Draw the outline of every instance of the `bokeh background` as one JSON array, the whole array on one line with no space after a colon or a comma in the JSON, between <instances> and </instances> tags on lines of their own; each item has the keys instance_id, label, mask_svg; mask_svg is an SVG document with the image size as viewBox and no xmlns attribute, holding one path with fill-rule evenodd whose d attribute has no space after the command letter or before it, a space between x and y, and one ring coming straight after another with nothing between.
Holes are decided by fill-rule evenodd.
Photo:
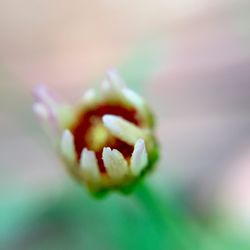
<instances>
[{"instance_id":1,"label":"bokeh background","mask_svg":"<svg viewBox=\"0 0 250 250\"><path fill-rule=\"evenodd\" d=\"M71 0L0 0L0 248L5 250L28 249L186 249L250 249L249 239L250 219L250 2L246 0L146 0L142 1L112 0L89 1ZM173 211L180 211L180 221L173 222L178 238L172 237L166 232L167 246L162 244L150 216L137 203L133 197L124 197L119 194L114 194L101 201L96 201L91 197L65 173L47 138L32 113L32 88L38 83L45 83L54 91L70 102L80 97L88 87L99 84L108 68L117 67L129 86L141 93L149 102L157 117L157 133L161 146L161 161L147 181ZM176 248L176 243L182 240L189 243L184 248ZM191 236L185 235L184 226ZM173 216L168 214L170 221Z\"/></svg>"}]
</instances>

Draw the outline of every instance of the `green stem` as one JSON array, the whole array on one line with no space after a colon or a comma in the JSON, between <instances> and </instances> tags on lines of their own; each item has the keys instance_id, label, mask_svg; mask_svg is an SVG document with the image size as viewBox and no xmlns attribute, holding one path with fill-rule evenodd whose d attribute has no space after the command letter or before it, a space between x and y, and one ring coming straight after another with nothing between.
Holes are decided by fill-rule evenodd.
<instances>
[{"instance_id":1,"label":"green stem","mask_svg":"<svg viewBox=\"0 0 250 250\"><path fill-rule=\"evenodd\" d=\"M148 186L144 183L139 183L135 191L136 200L139 201L140 205L146 210L148 216L152 219L152 223L158 231L161 237L161 243L162 249L179 249L177 250L185 249L190 250L190 244L185 240L186 236L186 231L183 227L183 225L180 226L178 222L181 218L178 218L178 214L176 214L170 206L166 204L166 202L160 199L159 195L155 192Z\"/></svg>"}]
</instances>

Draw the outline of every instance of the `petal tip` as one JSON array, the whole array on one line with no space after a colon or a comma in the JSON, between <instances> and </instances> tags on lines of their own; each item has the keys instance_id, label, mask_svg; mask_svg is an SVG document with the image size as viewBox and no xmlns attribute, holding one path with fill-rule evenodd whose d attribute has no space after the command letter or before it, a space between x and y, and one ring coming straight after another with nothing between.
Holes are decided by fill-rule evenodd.
<instances>
[{"instance_id":1,"label":"petal tip","mask_svg":"<svg viewBox=\"0 0 250 250\"><path fill-rule=\"evenodd\" d=\"M117 120L118 116L113 115L109 114L107 114L102 117L102 118L104 125L108 126L112 126Z\"/></svg>"},{"instance_id":2,"label":"petal tip","mask_svg":"<svg viewBox=\"0 0 250 250\"><path fill-rule=\"evenodd\" d=\"M98 98L97 99L97 94L95 90L95 89L90 88L92 89L87 90L84 94L82 98L82 100L83 100L85 104L92 104L96 102Z\"/></svg>"},{"instance_id":3,"label":"petal tip","mask_svg":"<svg viewBox=\"0 0 250 250\"><path fill-rule=\"evenodd\" d=\"M36 102L38 103L34 103L32 106L32 109L36 116L41 119L44 120L48 120L48 113L46 108L43 104Z\"/></svg>"},{"instance_id":4,"label":"petal tip","mask_svg":"<svg viewBox=\"0 0 250 250\"><path fill-rule=\"evenodd\" d=\"M103 156L102 156L104 164L105 167L109 176L114 180L121 180L128 172L128 164L127 162L121 153L121 152L115 149L111 150L111 148L110 147L107 147L103 148Z\"/></svg>"},{"instance_id":5,"label":"petal tip","mask_svg":"<svg viewBox=\"0 0 250 250\"><path fill-rule=\"evenodd\" d=\"M66 160L70 162L71 163L75 163L77 158L74 144L74 139L72 134L70 130L67 129L63 131L61 142L61 151Z\"/></svg>"},{"instance_id":6,"label":"petal tip","mask_svg":"<svg viewBox=\"0 0 250 250\"><path fill-rule=\"evenodd\" d=\"M85 178L90 182L94 183L95 182L99 182L100 178L101 178L100 173L98 166L97 159L95 154L94 151L89 150L86 148L85 147L82 151L81 155L80 164L80 168L83 173Z\"/></svg>"},{"instance_id":7,"label":"petal tip","mask_svg":"<svg viewBox=\"0 0 250 250\"><path fill-rule=\"evenodd\" d=\"M118 87L124 87L125 85L124 81L123 80L116 69L114 68L112 68L108 70L107 73L107 78Z\"/></svg>"},{"instance_id":8,"label":"petal tip","mask_svg":"<svg viewBox=\"0 0 250 250\"><path fill-rule=\"evenodd\" d=\"M112 135L129 144L130 145L134 145L139 138L144 138L145 134L145 132L139 127L127 120L119 116L107 114L108 115L104 115L102 119L105 127L107 128Z\"/></svg>"},{"instance_id":9,"label":"petal tip","mask_svg":"<svg viewBox=\"0 0 250 250\"><path fill-rule=\"evenodd\" d=\"M144 140L140 138L140 139L137 140L135 144L131 159L131 170L134 175L138 176L147 165L148 163L148 157Z\"/></svg>"}]
</instances>

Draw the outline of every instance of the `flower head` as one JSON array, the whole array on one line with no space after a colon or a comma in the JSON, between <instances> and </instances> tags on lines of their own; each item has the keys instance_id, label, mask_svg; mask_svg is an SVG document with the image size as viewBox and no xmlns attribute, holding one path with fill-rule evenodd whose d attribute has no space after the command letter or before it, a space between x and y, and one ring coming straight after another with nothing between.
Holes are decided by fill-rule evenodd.
<instances>
[{"instance_id":1,"label":"flower head","mask_svg":"<svg viewBox=\"0 0 250 250\"><path fill-rule=\"evenodd\" d=\"M158 153L157 144L153 132L153 116L144 100L138 94L127 88L116 72L112 71L107 73L107 78L101 85L100 91L93 89L88 90L78 102L74 105L70 105L62 103L55 99L45 86L40 86L35 89L35 101L33 105L33 109L35 113L43 122L47 129L55 140L56 147L62 157L69 172L77 179L88 187L90 191L94 192L107 191L112 189L127 190L135 184L148 170L152 168L158 157Z\"/></svg>"}]
</instances>

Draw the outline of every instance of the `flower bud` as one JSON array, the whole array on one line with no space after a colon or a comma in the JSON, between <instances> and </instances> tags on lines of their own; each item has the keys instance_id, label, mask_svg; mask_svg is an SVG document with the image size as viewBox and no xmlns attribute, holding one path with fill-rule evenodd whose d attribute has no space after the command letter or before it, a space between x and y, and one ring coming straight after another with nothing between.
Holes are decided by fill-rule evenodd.
<instances>
[{"instance_id":1,"label":"flower bud","mask_svg":"<svg viewBox=\"0 0 250 250\"><path fill-rule=\"evenodd\" d=\"M158 158L158 147L153 132L154 127L153 116L146 103L137 93L126 87L124 83L116 73L113 71L108 73L107 78L101 85L100 90L89 89L75 105L68 105L60 102L54 98L44 86L40 86L35 89L35 102L33 106L34 113L39 117L54 140L57 150L64 161L67 169L77 180L86 185L91 192L96 193L117 189L125 192L131 189L141 178L147 172L152 168Z\"/></svg>"}]
</instances>

